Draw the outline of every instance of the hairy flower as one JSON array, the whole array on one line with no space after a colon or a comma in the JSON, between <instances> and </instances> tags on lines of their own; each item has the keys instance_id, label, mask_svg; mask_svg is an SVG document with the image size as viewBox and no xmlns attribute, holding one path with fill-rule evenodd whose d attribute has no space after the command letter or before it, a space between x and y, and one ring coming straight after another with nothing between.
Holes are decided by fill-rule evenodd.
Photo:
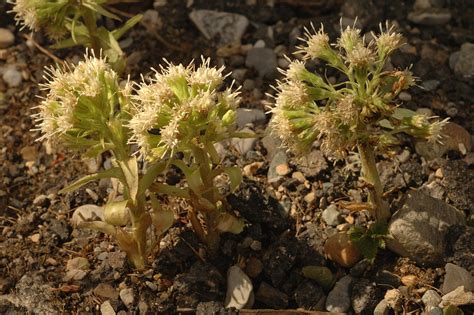
<instances>
[{"instance_id":1,"label":"hairy flower","mask_svg":"<svg viewBox=\"0 0 474 315\"><path fill-rule=\"evenodd\" d=\"M434 122L429 125L428 134L429 135L425 138L430 142L435 142L442 143L443 137L443 128L445 127L449 120L449 118L442 119L444 120Z\"/></svg>"},{"instance_id":2,"label":"hairy flower","mask_svg":"<svg viewBox=\"0 0 474 315\"><path fill-rule=\"evenodd\" d=\"M403 45L403 37L401 34L394 32L394 26L389 27L388 22L384 31L382 24L380 24L380 34L377 36L374 35L375 39L375 43L377 47L379 56L384 58Z\"/></svg>"},{"instance_id":3,"label":"hairy flower","mask_svg":"<svg viewBox=\"0 0 474 315\"><path fill-rule=\"evenodd\" d=\"M305 84L299 81L287 81L279 84L278 89L279 93L276 99L276 106L284 108L295 109L304 105L311 100L308 94L307 87Z\"/></svg>"},{"instance_id":4,"label":"hairy flower","mask_svg":"<svg viewBox=\"0 0 474 315\"><path fill-rule=\"evenodd\" d=\"M16 0L14 1L10 1L8 2L14 4L12 12L16 13L15 16L15 20L17 24L21 24L25 27L27 27L31 30L37 31L39 27L40 22L37 13L37 9L34 5L35 2L30 0Z\"/></svg>"},{"instance_id":5,"label":"hairy flower","mask_svg":"<svg viewBox=\"0 0 474 315\"><path fill-rule=\"evenodd\" d=\"M350 52L355 48L362 44L362 40L360 36L360 30L358 29L352 28L348 26L344 31L342 31L341 35L338 40L336 46L345 50L346 53Z\"/></svg>"},{"instance_id":6,"label":"hairy flower","mask_svg":"<svg viewBox=\"0 0 474 315\"><path fill-rule=\"evenodd\" d=\"M346 56L345 58L351 67L356 68L363 68L368 66L374 63L375 61L375 53L370 48L363 45L363 44L359 44L351 50L347 52Z\"/></svg>"},{"instance_id":7,"label":"hairy flower","mask_svg":"<svg viewBox=\"0 0 474 315\"><path fill-rule=\"evenodd\" d=\"M331 50L329 43L329 39L328 35L324 31L323 25L317 33L313 25L311 23L312 31L306 28L305 29L305 38L299 38L305 42L306 46L302 46L296 47L300 50L297 52L303 53L303 57L305 60L319 58L323 57L328 54L328 51Z\"/></svg>"},{"instance_id":8,"label":"hairy flower","mask_svg":"<svg viewBox=\"0 0 474 315\"><path fill-rule=\"evenodd\" d=\"M233 127L236 116L232 114L239 104L238 91L229 88L222 91L218 90L224 79L222 74L223 68L216 68L210 67L210 59L202 59L202 64L196 69L193 64L186 66L169 64L157 71L150 83L143 82L138 85L137 92L133 99L136 113L131 119L129 124L132 134L131 142L135 142L140 146L142 154L151 159L161 158L165 155L188 150L191 142L203 137L210 140L216 140L227 136Z\"/></svg>"},{"instance_id":9,"label":"hairy flower","mask_svg":"<svg viewBox=\"0 0 474 315\"><path fill-rule=\"evenodd\" d=\"M49 92L39 106L39 112L36 116L39 128L43 135L39 140L64 140L71 137L82 138L89 140L98 140L102 136L107 120L114 115L114 107L121 90L118 85L117 75L108 65L104 59L86 55L84 60L75 65L68 65L63 68L49 68L47 74L48 82L42 87Z\"/></svg>"}]
</instances>

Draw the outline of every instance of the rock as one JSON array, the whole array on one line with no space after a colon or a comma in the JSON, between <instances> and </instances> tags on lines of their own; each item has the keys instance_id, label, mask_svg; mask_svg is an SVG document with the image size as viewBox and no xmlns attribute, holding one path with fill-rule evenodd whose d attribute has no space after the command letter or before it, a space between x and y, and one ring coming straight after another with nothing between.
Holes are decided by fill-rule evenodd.
<instances>
[{"instance_id":1,"label":"rock","mask_svg":"<svg viewBox=\"0 0 474 315\"><path fill-rule=\"evenodd\" d=\"M240 44L241 39L249 24L249 20L244 16L239 14L209 10L193 10L189 16L191 20L205 37L210 40L219 35L219 45L236 44Z\"/></svg>"},{"instance_id":2,"label":"rock","mask_svg":"<svg viewBox=\"0 0 474 315\"><path fill-rule=\"evenodd\" d=\"M276 153L271 161L268 169L267 178L268 183L272 184L274 183L278 183L282 178L282 176L277 173L277 167L280 165L287 164L287 157L285 152L281 151L277 152L279 153Z\"/></svg>"},{"instance_id":3,"label":"rock","mask_svg":"<svg viewBox=\"0 0 474 315\"><path fill-rule=\"evenodd\" d=\"M259 259L255 257L251 257L247 262L245 270L245 273L252 278L255 278L262 272L263 268L263 264Z\"/></svg>"},{"instance_id":4,"label":"rock","mask_svg":"<svg viewBox=\"0 0 474 315\"><path fill-rule=\"evenodd\" d=\"M377 288L376 284L365 278L360 278L362 279L357 280L352 287L352 293L351 297L352 303L352 308L356 314L371 314L375 309L378 303L382 298L383 296Z\"/></svg>"},{"instance_id":5,"label":"rock","mask_svg":"<svg viewBox=\"0 0 474 315\"><path fill-rule=\"evenodd\" d=\"M261 282L260 286L256 294L256 300L263 303L272 308L277 309L283 309L287 307L288 303L288 296L265 282Z\"/></svg>"},{"instance_id":6,"label":"rock","mask_svg":"<svg viewBox=\"0 0 474 315\"><path fill-rule=\"evenodd\" d=\"M303 280L298 286L294 292L294 298L298 307L307 310L320 310L324 307L324 303L325 295L321 287L317 285L310 280Z\"/></svg>"},{"instance_id":7,"label":"rock","mask_svg":"<svg viewBox=\"0 0 474 315\"><path fill-rule=\"evenodd\" d=\"M13 45L15 41L15 37L13 33L8 29L4 28L0 28L0 49L8 48L9 47Z\"/></svg>"},{"instance_id":8,"label":"rock","mask_svg":"<svg viewBox=\"0 0 474 315\"><path fill-rule=\"evenodd\" d=\"M63 278L62 280L65 282L74 281L79 281L85 278L89 272L85 270L75 269L74 269L66 272L66 274Z\"/></svg>"},{"instance_id":9,"label":"rock","mask_svg":"<svg viewBox=\"0 0 474 315\"><path fill-rule=\"evenodd\" d=\"M4 82L11 88L17 87L21 84L22 80L22 76L20 72L14 67L10 66L5 69L2 76Z\"/></svg>"},{"instance_id":10,"label":"rock","mask_svg":"<svg viewBox=\"0 0 474 315\"><path fill-rule=\"evenodd\" d=\"M21 156L24 161L35 161L37 157L37 150L35 146L24 146L20 151Z\"/></svg>"},{"instance_id":11,"label":"rock","mask_svg":"<svg viewBox=\"0 0 474 315\"><path fill-rule=\"evenodd\" d=\"M98 220L103 221L104 217L103 216L103 208L92 204L87 204L79 207L75 210L71 218L71 222L73 226L78 226L81 222Z\"/></svg>"},{"instance_id":12,"label":"rock","mask_svg":"<svg viewBox=\"0 0 474 315\"><path fill-rule=\"evenodd\" d=\"M349 268L356 264L361 258L360 254L350 240L349 236L345 232L341 233L337 233L328 238L324 246L325 252L329 259L330 259L342 266Z\"/></svg>"},{"instance_id":13,"label":"rock","mask_svg":"<svg viewBox=\"0 0 474 315\"><path fill-rule=\"evenodd\" d=\"M275 53L272 49L268 48L253 48L248 51L246 58L245 65L249 68L255 68L257 71L260 77L264 77L270 79L271 79L275 76L277 67L277 58Z\"/></svg>"},{"instance_id":14,"label":"rock","mask_svg":"<svg viewBox=\"0 0 474 315\"><path fill-rule=\"evenodd\" d=\"M81 257L78 257L68 260L66 267L66 270L73 270L75 269L86 270L90 268L90 265L87 259L88 258Z\"/></svg>"},{"instance_id":15,"label":"rock","mask_svg":"<svg viewBox=\"0 0 474 315\"><path fill-rule=\"evenodd\" d=\"M263 146L267 152L266 156L267 160L271 161L277 152L279 152L281 143L280 139L279 139L272 135L268 135L264 137L261 140Z\"/></svg>"},{"instance_id":16,"label":"rock","mask_svg":"<svg viewBox=\"0 0 474 315\"><path fill-rule=\"evenodd\" d=\"M229 268L227 275L227 291L225 301L225 307L229 308L244 309L242 308L251 309L254 302L253 286L251 281L247 275L237 266L233 266Z\"/></svg>"},{"instance_id":17,"label":"rock","mask_svg":"<svg viewBox=\"0 0 474 315\"><path fill-rule=\"evenodd\" d=\"M101 304L100 309L101 315L115 315L116 313L113 307L110 302L110 301L107 300Z\"/></svg>"},{"instance_id":18,"label":"rock","mask_svg":"<svg viewBox=\"0 0 474 315\"><path fill-rule=\"evenodd\" d=\"M431 310L433 308L438 306L441 301L441 296L434 290L430 289L425 292L422 297L422 302L423 302L425 306L427 311Z\"/></svg>"},{"instance_id":19,"label":"rock","mask_svg":"<svg viewBox=\"0 0 474 315\"><path fill-rule=\"evenodd\" d=\"M103 260L104 264L105 265L113 269L119 269L123 268L126 260L126 252L117 251L115 252L109 252L105 253L105 256Z\"/></svg>"},{"instance_id":20,"label":"rock","mask_svg":"<svg viewBox=\"0 0 474 315\"><path fill-rule=\"evenodd\" d=\"M469 271L463 268L451 263L447 263L445 266L445 270L446 272L442 288L442 293L446 294L454 290L460 286L464 286L467 291L474 291L474 278Z\"/></svg>"},{"instance_id":21,"label":"rock","mask_svg":"<svg viewBox=\"0 0 474 315\"><path fill-rule=\"evenodd\" d=\"M338 210L336 205L332 204L330 206L325 209L322 213L322 219L329 225L334 227L338 225L340 223L339 216L340 218L340 214Z\"/></svg>"},{"instance_id":22,"label":"rock","mask_svg":"<svg viewBox=\"0 0 474 315\"><path fill-rule=\"evenodd\" d=\"M440 200L431 197L419 191L413 191L409 193L404 206L393 215L389 223L389 232L391 237L387 239L387 245L390 250L423 264L437 265L443 262L446 244L444 239L449 226L457 224L462 224L464 221L464 216L462 212Z\"/></svg>"},{"instance_id":23,"label":"rock","mask_svg":"<svg viewBox=\"0 0 474 315\"><path fill-rule=\"evenodd\" d=\"M260 109L256 109L238 108L236 111L236 123L238 128L244 128L247 124L251 123L254 124L258 124L265 123L266 121L266 117L264 111Z\"/></svg>"},{"instance_id":24,"label":"rock","mask_svg":"<svg viewBox=\"0 0 474 315\"><path fill-rule=\"evenodd\" d=\"M384 300L385 300L390 308L394 309L396 314L400 309L403 301L403 296L402 292L398 289L390 289L385 292ZM398 287L401 289L402 287L403 286Z\"/></svg>"},{"instance_id":25,"label":"rock","mask_svg":"<svg viewBox=\"0 0 474 315\"><path fill-rule=\"evenodd\" d=\"M310 177L315 177L321 172L327 169L328 165L325 158L323 154L320 150L312 150L309 154L299 159L296 164L297 165L297 169L301 171L305 176Z\"/></svg>"},{"instance_id":26,"label":"rock","mask_svg":"<svg viewBox=\"0 0 474 315\"><path fill-rule=\"evenodd\" d=\"M121 290L120 291L119 296L123 303L129 308L133 305L135 298L133 288L125 288Z\"/></svg>"},{"instance_id":27,"label":"rock","mask_svg":"<svg viewBox=\"0 0 474 315\"><path fill-rule=\"evenodd\" d=\"M230 141L231 146L232 146L237 150L239 154L245 155L246 153L250 151L254 148L257 141L258 140L254 137L250 137L246 138L232 138ZM241 132L251 134L256 134L249 128L244 128L238 131Z\"/></svg>"},{"instance_id":28,"label":"rock","mask_svg":"<svg viewBox=\"0 0 474 315\"><path fill-rule=\"evenodd\" d=\"M466 291L466 290L462 285L454 290L443 296L442 299L441 304L440 302L439 307L443 307L447 306L451 304L456 306L461 305L473 304L474 302L474 293L470 291Z\"/></svg>"},{"instance_id":29,"label":"rock","mask_svg":"<svg viewBox=\"0 0 474 315\"><path fill-rule=\"evenodd\" d=\"M46 201L48 200L48 196L42 194L37 196L36 196L33 201L33 205L40 206L45 205Z\"/></svg>"},{"instance_id":30,"label":"rock","mask_svg":"<svg viewBox=\"0 0 474 315\"><path fill-rule=\"evenodd\" d=\"M159 16L159 12L156 10L146 10L143 15L142 19L141 20L141 24L145 26L147 30L148 30L153 33L153 32L157 32L162 29L163 23L161 17Z\"/></svg>"},{"instance_id":31,"label":"rock","mask_svg":"<svg viewBox=\"0 0 474 315\"><path fill-rule=\"evenodd\" d=\"M245 78L245 76L248 71L247 69L233 69L232 71L231 78L239 82L242 82ZM237 116L238 118L238 113L240 109L239 107L237 110Z\"/></svg>"},{"instance_id":32,"label":"rock","mask_svg":"<svg viewBox=\"0 0 474 315\"><path fill-rule=\"evenodd\" d=\"M436 89L440 84L440 81L436 80L426 80L421 83L421 86L427 91L432 91Z\"/></svg>"},{"instance_id":33,"label":"rock","mask_svg":"<svg viewBox=\"0 0 474 315\"><path fill-rule=\"evenodd\" d=\"M330 312L340 313L344 313L348 311L351 305L350 292L350 286L353 279L350 275L346 275L337 282L334 287L329 293L326 300L326 310Z\"/></svg>"},{"instance_id":34,"label":"rock","mask_svg":"<svg viewBox=\"0 0 474 315\"><path fill-rule=\"evenodd\" d=\"M454 71L457 75L461 75L465 77L470 77L474 76L474 43L464 43L461 47L460 51L458 53L454 58L453 62L454 66L452 67ZM450 66L451 64L451 56L450 58Z\"/></svg>"},{"instance_id":35,"label":"rock","mask_svg":"<svg viewBox=\"0 0 474 315\"><path fill-rule=\"evenodd\" d=\"M94 295L101 297L108 300L117 301L119 297L119 295L116 289L111 285L107 283L99 283L93 290Z\"/></svg>"},{"instance_id":36,"label":"rock","mask_svg":"<svg viewBox=\"0 0 474 315\"><path fill-rule=\"evenodd\" d=\"M388 304L385 300L381 300L377 305L374 310L374 315L388 315L389 313L389 308Z\"/></svg>"},{"instance_id":37,"label":"rock","mask_svg":"<svg viewBox=\"0 0 474 315\"><path fill-rule=\"evenodd\" d=\"M322 266L306 266L302 268L302 272L303 276L309 279L311 279L315 281L325 289L330 289L334 281L334 277L330 269L326 267Z\"/></svg>"},{"instance_id":38,"label":"rock","mask_svg":"<svg viewBox=\"0 0 474 315\"><path fill-rule=\"evenodd\" d=\"M408 20L414 23L424 25L432 25L430 26L439 25L444 25L448 23L451 18L451 13L448 9L434 8L428 8L426 9L413 11L408 14Z\"/></svg>"},{"instance_id":39,"label":"rock","mask_svg":"<svg viewBox=\"0 0 474 315\"><path fill-rule=\"evenodd\" d=\"M16 284L12 294L4 295L0 295L0 304L4 298L5 299L19 308L24 309L20 312L25 314L25 310L32 314L60 314L64 312L65 306L62 301L58 299L48 281L41 276L40 274L31 272L26 272L19 280Z\"/></svg>"},{"instance_id":40,"label":"rock","mask_svg":"<svg viewBox=\"0 0 474 315\"><path fill-rule=\"evenodd\" d=\"M401 101L403 101L407 102L412 100L412 95L407 92L403 91L398 95L400 96L398 96Z\"/></svg>"}]
</instances>

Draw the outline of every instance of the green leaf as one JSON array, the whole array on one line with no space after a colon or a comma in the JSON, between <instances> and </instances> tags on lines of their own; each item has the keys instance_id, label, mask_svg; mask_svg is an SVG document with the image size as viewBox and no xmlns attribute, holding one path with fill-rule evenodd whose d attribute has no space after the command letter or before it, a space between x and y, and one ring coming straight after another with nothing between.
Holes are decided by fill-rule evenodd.
<instances>
[{"instance_id":1,"label":"green leaf","mask_svg":"<svg viewBox=\"0 0 474 315\"><path fill-rule=\"evenodd\" d=\"M330 269L326 267L322 266L306 266L302 268L303 277L314 280L325 289L330 289L334 281L334 277Z\"/></svg>"},{"instance_id":2,"label":"green leaf","mask_svg":"<svg viewBox=\"0 0 474 315\"><path fill-rule=\"evenodd\" d=\"M107 203L104 207L104 221L112 225L117 226L123 226L127 224L130 218L129 213L127 207L128 200L122 200L120 201L111 201Z\"/></svg>"},{"instance_id":3,"label":"green leaf","mask_svg":"<svg viewBox=\"0 0 474 315\"><path fill-rule=\"evenodd\" d=\"M219 217L217 221L217 229L221 232L229 232L233 234L238 234L242 232L245 225L243 219L235 217L234 215L227 213L222 213Z\"/></svg>"},{"instance_id":4,"label":"green leaf","mask_svg":"<svg viewBox=\"0 0 474 315\"><path fill-rule=\"evenodd\" d=\"M118 40L130 29L138 23L139 23L143 16L143 15L140 14L133 17L128 20L119 28L111 32L116 40Z\"/></svg>"},{"instance_id":5,"label":"green leaf","mask_svg":"<svg viewBox=\"0 0 474 315\"><path fill-rule=\"evenodd\" d=\"M86 1L82 1L82 5L87 8L93 11L102 15L116 20L121 21L121 19L116 15L108 11L101 6L95 2Z\"/></svg>"},{"instance_id":6,"label":"green leaf","mask_svg":"<svg viewBox=\"0 0 474 315\"><path fill-rule=\"evenodd\" d=\"M189 188L196 194L200 196L200 195L204 188L204 186L199 169L195 169L190 175L186 177L188 184Z\"/></svg>"},{"instance_id":7,"label":"green leaf","mask_svg":"<svg viewBox=\"0 0 474 315\"><path fill-rule=\"evenodd\" d=\"M78 180L59 191L60 194L68 193L73 191L92 181L104 178L119 178L121 177L120 170L119 168L114 167L109 169L102 172L88 175Z\"/></svg>"},{"instance_id":8,"label":"green leaf","mask_svg":"<svg viewBox=\"0 0 474 315\"><path fill-rule=\"evenodd\" d=\"M182 188L165 184L161 183L156 183L151 186L150 190L154 192L164 194L181 198L190 199L189 189L187 188Z\"/></svg>"},{"instance_id":9,"label":"green leaf","mask_svg":"<svg viewBox=\"0 0 474 315\"><path fill-rule=\"evenodd\" d=\"M157 163L153 164L147 168L145 175L139 180L139 186L138 193L139 195L144 194L147 189L152 185L157 176L165 170L168 165L166 161L164 161Z\"/></svg>"},{"instance_id":10,"label":"green leaf","mask_svg":"<svg viewBox=\"0 0 474 315\"><path fill-rule=\"evenodd\" d=\"M115 146L113 144L109 143L100 143L90 147L83 155L86 157L94 158L95 157L104 152L113 149Z\"/></svg>"},{"instance_id":11,"label":"green leaf","mask_svg":"<svg viewBox=\"0 0 474 315\"><path fill-rule=\"evenodd\" d=\"M90 222L81 222L79 225L80 228L86 228L95 230L106 234L112 236L116 236L117 232L117 229L113 226L105 222L101 221L94 221Z\"/></svg>"},{"instance_id":12,"label":"green leaf","mask_svg":"<svg viewBox=\"0 0 474 315\"><path fill-rule=\"evenodd\" d=\"M125 161L118 160L117 162L121 169L127 186L130 199L135 202L138 190L139 181L138 170L138 166L137 161L135 157L132 157Z\"/></svg>"},{"instance_id":13,"label":"green leaf","mask_svg":"<svg viewBox=\"0 0 474 315\"><path fill-rule=\"evenodd\" d=\"M152 222L155 228L158 235L162 235L173 225L174 221L174 212L167 210L163 210L155 196L152 193L150 196L153 210L151 214Z\"/></svg>"},{"instance_id":14,"label":"green leaf","mask_svg":"<svg viewBox=\"0 0 474 315\"><path fill-rule=\"evenodd\" d=\"M410 118L417 114L416 112L405 108L396 107L391 117L398 120L402 120L406 118Z\"/></svg>"},{"instance_id":15,"label":"green leaf","mask_svg":"<svg viewBox=\"0 0 474 315\"><path fill-rule=\"evenodd\" d=\"M243 179L242 173L240 168L238 167L226 167L225 169L224 167L224 172L229 175L230 181L230 188L231 192L233 192L238 188L241 183Z\"/></svg>"},{"instance_id":16,"label":"green leaf","mask_svg":"<svg viewBox=\"0 0 474 315\"><path fill-rule=\"evenodd\" d=\"M390 130L394 129L394 127L390 122L389 120L385 119L378 121L379 126L386 129L390 129Z\"/></svg>"}]
</instances>

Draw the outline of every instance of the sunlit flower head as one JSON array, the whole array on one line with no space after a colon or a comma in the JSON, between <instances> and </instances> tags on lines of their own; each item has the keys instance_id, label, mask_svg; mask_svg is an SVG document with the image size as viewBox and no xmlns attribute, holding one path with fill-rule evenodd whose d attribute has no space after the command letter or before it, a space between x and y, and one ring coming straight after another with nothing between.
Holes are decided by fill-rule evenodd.
<instances>
[{"instance_id":1,"label":"sunlit flower head","mask_svg":"<svg viewBox=\"0 0 474 315\"><path fill-rule=\"evenodd\" d=\"M305 37L299 39L305 41L305 45L297 47L300 50L297 52L303 53L303 57L305 60L319 58L327 54L327 51L331 49L329 45L329 36L325 33L322 24L320 30L316 31L313 24L311 24L312 31L306 28L305 29Z\"/></svg>"},{"instance_id":2,"label":"sunlit flower head","mask_svg":"<svg viewBox=\"0 0 474 315\"><path fill-rule=\"evenodd\" d=\"M72 132L79 134L90 134L100 129L101 116L105 120L111 114L116 98L121 91L118 85L117 74L111 69L103 58L98 58L92 55L86 55L84 60L75 65L67 65L63 67L52 67L47 70L46 78L49 81L42 86L48 93L39 106L39 112L36 116L39 128L43 134L40 139L57 140L67 133Z\"/></svg>"}]
</instances>

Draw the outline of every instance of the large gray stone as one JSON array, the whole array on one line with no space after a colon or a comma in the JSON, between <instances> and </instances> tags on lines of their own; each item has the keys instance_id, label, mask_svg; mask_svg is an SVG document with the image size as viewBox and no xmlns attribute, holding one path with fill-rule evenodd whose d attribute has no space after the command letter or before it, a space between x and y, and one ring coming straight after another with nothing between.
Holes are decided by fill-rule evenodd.
<instances>
[{"instance_id":1,"label":"large gray stone","mask_svg":"<svg viewBox=\"0 0 474 315\"><path fill-rule=\"evenodd\" d=\"M474 291L474 278L469 271L461 267L451 263L447 263L445 267L446 274L444 280L442 288L443 293L446 294L456 289L457 287L462 286L468 291Z\"/></svg>"},{"instance_id":2,"label":"large gray stone","mask_svg":"<svg viewBox=\"0 0 474 315\"><path fill-rule=\"evenodd\" d=\"M257 71L260 77L273 78L277 71L277 60L276 53L272 49L266 48L252 48L247 54L245 65L250 68L255 68Z\"/></svg>"},{"instance_id":3,"label":"large gray stone","mask_svg":"<svg viewBox=\"0 0 474 315\"><path fill-rule=\"evenodd\" d=\"M474 76L474 43L464 43L461 48L457 56L457 60L454 64L454 72L459 75L465 76L466 77L470 77Z\"/></svg>"},{"instance_id":4,"label":"large gray stone","mask_svg":"<svg viewBox=\"0 0 474 315\"><path fill-rule=\"evenodd\" d=\"M337 282L334 287L328 295L326 302L326 310L330 312L340 313L344 313L348 311L351 305L350 290L350 286L353 279L350 275L346 275Z\"/></svg>"},{"instance_id":5,"label":"large gray stone","mask_svg":"<svg viewBox=\"0 0 474 315\"><path fill-rule=\"evenodd\" d=\"M445 238L449 226L464 223L464 216L462 212L442 201L429 196L419 191L411 191L403 207L394 214L389 223L389 232L392 237L387 239L387 244L388 248L402 256L408 257L422 264L435 265L439 265L443 263L446 245Z\"/></svg>"},{"instance_id":6,"label":"large gray stone","mask_svg":"<svg viewBox=\"0 0 474 315\"><path fill-rule=\"evenodd\" d=\"M223 45L236 43L240 43L242 37L249 24L249 20L244 16L239 14L209 10L193 10L189 16L191 20L205 37L210 40L219 35L219 44Z\"/></svg>"}]
</instances>

